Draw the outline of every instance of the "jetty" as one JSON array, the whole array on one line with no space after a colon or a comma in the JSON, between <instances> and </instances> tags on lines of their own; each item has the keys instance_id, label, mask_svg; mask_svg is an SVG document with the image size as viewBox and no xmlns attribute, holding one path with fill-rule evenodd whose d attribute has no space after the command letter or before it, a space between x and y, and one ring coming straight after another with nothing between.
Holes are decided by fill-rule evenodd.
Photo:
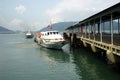
<instances>
[{"instance_id":1,"label":"jetty","mask_svg":"<svg viewBox=\"0 0 120 80\"><path fill-rule=\"evenodd\" d=\"M109 62L113 64L116 63L120 63L120 2L118 3L117 4L110 7L100 12L85 19L71 26L66 29L64 35L65 33L65 37L67 35L70 40L70 42L74 45L72 46L80 45L84 45L85 48L90 47L91 47L92 51L97 54L98 51L105 51L105 55L106 55ZM79 41L79 45L78 43Z\"/></svg>"}]
</instances>

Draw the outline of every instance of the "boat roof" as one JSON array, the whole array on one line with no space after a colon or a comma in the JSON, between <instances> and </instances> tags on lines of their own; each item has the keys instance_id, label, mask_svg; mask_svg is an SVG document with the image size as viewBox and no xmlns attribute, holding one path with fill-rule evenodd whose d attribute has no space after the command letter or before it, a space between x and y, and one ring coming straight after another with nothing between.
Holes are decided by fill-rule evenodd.
<instances>
[{"instance_id":1,"label":"boat roof","mask_svg":"<svg viewBox=\"0 0 120 80\"><path fill-rule=\"evenodd\" d=\"M50 31L43 31L40 33L44 33L53 32L60 32L56 30L52 30Z\"/></svg>"}]
</instances>

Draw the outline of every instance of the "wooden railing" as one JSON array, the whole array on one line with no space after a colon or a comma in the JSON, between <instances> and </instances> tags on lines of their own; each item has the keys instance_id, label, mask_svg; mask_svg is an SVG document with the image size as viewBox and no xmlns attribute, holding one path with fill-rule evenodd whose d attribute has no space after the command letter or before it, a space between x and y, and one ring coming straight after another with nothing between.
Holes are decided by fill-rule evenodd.
<instances>
[{"instance_id":1,"label":"wooden railing","mask_svg":"<svg viewBox=\"0 0 120 80\"><path fill-rule=\"evenodd\" d=\"M91 33L92 34L86 34L86 38L97 41L101 41L101 37L100 34L95 34L95 35ZM111 44L111 35L109 34L102 34L102 42L106 43ZM113 34L113 45L120 46L120 34ZM85 34L82 34L78 33L77 36L85 38Z\"/></svg>"}]
</instances>

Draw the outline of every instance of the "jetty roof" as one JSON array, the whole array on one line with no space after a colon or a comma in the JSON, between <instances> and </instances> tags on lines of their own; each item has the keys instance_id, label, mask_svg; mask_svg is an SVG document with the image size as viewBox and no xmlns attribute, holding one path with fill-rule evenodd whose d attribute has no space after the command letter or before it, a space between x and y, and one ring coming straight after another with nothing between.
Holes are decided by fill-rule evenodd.
<instances>
[{"instance_id":1,"label":"jetty roof","mask_svg":"<svg viewBox=\"0 0 120 80\"><path fill-rule=\"evenodd\" d=\"M102 17L102 21L108 21L110 18L112 12L113 18L114 19L120 18L119 13L120 15L120 2L116 4L102 11L87 18L79 22L78 23L67 28L66 30L69 29L76 28L74 27L79 27L79 25L83 25L88 22L90 22L90 23L94 21L96 21L96 22L100 20L99 18Z\"/></svg>"}]
</instances>

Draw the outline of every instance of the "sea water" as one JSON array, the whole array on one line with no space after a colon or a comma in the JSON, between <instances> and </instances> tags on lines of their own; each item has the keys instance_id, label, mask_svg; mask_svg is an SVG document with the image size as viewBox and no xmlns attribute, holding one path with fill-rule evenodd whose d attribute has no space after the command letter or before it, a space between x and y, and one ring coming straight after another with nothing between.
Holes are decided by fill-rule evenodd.
<instances>
[{"instance_id":1,"label":"sea water","mask_svg":"<svg viewBox=\"0 0 120 80\"><path fill-rule=\"evenodd\" d=\"M75 50L71 50L69 44L66 44L63 48L63 50L54 50L43 48L38 45L35 43L34 42L34 38L32 39L26 39L25 35L23 34L0 34L0 80L120 80L120 74L115 69L110 67L110 65L105 64L105 63L91 54L93 53L83 48L80 48Z\"/></svg>"}]
</instances>

